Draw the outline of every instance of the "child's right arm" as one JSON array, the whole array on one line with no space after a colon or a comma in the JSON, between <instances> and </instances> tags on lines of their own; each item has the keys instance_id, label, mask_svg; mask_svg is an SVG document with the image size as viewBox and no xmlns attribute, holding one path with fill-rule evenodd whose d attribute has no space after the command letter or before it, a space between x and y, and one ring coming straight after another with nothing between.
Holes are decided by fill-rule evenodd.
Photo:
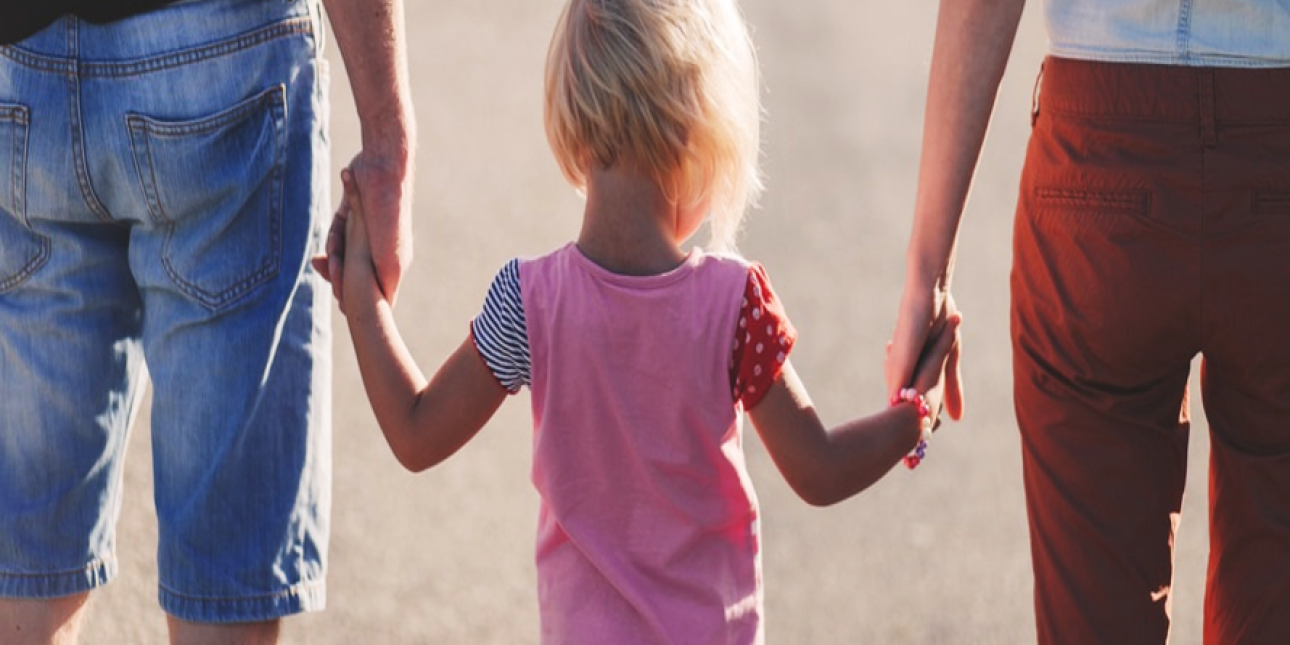
<instances>
[{"instance_id":1,"label":"child's right arm","mask_svg":"<svg viewBox=\"0 0 1290 645\"><path fill-rule=\"evenodd\" d=\"M761 400L748 413L771 457L789 485L806 502L819 506L831 505L863 491L883 476L913 448L920 438L920 417L915 405L899 404L874 414L849 421L831 429L825 428L790 362L786 362L780 377ZM957 342L959 318L950 319L927 349L914 378L914 388L923 393L934 413L940 409L946 357Z\"/></svg>"},{"instance_id":2,"label":"child's right arm","mask_svg":"<svg viewBox=\"0 0 1290 645\"><path fill-rule=\"evenodd\" d=\"M466 338L428 383L399 334L390 305L377 281L367 231L351 173L347 169L342 175L349 212L342 277L345 310L361 376L375 417L394 455L403 466L416 473L436 465L465 445L497 411L507 394L477 352L470 337Z\"/></svg>"}]
</instances>

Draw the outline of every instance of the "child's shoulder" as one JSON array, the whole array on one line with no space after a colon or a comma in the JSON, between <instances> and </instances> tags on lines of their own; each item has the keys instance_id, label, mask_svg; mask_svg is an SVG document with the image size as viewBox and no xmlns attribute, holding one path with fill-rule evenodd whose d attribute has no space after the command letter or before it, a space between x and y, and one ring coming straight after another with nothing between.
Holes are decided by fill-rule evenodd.
<instances>
[{"instance_id":1,"label":"child's shoulder","mask_svg":"<svg viewBox=\"0 0 1290 645\"><path fill-rule=\"evenodd\" d=\"M731 252L716 252L704 251L702 261L722 268L727 271L741 275L751 282L768 282L769 278L765 267L758 261L749 259L737 253Z\"/></svg>"},{"instance_id":2,"label":"child's shoulder","mask_svg":"<svg viewBox=\"0 0 1290 645\"><path fill-rule=\"evenodd\" d=\"M786 318L782 308L782 304L772 284L766 269L761 263L732 254L719 256L718 262L722 262L730 267L730 271L739 273L744 294L744 308L774 310L779 317Z\"/></svg>"},{"instance_id":3,"label":"child's shoulder","mask_svg":"<svg viewBox=\"0 0 1290 645\"><path fill-rule=\"evenodd\" d=\"M532 263L537 263L551 261L569 255L571 252L576 251L576 242L568 242L558 247L533 255L518 255L513 257L509 262L513 262L520 265Z\"/></svg>"},{"instance_id":4,"label":"child's shoulder","mask_svg":"<svg viewBox=\"0 0 1290 645\"><path fill-rule=\"evenodd\" d=\"M756 264L736 252L730 251L715 251L695 249L694 254L700 258L702 262L710 262L721 265L746 269Z\"/></svg>"},{"instance_id":5,"label":"child's shoulder","mask_svg":"<svg viewBox=\"0 0 1290 645\"><path fill-rule=\"evenodd\" d=\"M577 251L573 242L537 255L516 255L506 260L498 270L495 279L511 284L517 289L521 279L521 274L530 273L535 269L550 265L569 262L571 251Z\"/></svg>"}]
</instances>

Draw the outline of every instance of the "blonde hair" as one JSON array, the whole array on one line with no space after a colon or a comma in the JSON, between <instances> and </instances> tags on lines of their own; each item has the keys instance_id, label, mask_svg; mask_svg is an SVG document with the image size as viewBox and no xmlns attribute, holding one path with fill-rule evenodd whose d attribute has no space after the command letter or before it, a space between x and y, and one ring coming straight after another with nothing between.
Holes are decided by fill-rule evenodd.
<instances>
[{"instance_id":1,"label":"blonde hair","mask_svg":"<svg viewBox=\"0 0 1290 645\"><path fill-rule=\"evenodd\" d=\"M731 252L745 209L755 201L762 188L759 169L761 111L756 60L751 40L735 0L569 0L558 22L548 53L545 88L545 125L547 137L563 174L574 187L583 189L594 163L606 168L622 158L635 160L658 182L671 202L689 208L709 203L710 249Z\"/></svg>"}]
</instances>

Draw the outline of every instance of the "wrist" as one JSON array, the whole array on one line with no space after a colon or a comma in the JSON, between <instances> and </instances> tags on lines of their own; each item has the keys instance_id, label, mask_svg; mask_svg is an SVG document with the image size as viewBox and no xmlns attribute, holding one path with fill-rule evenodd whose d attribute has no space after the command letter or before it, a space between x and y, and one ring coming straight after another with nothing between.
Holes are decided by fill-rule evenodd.
<instances>
[{"instance_id":1,"label":"wrist","mask_svg":"<svg viewBox=\"0 0 1290 645\"><path fill-rule=\"evenodd\" d=\"M373 312L381 308L383 303L388 308L389 304L370 271L366 275L355 276L353 280L346 285L345 300L348 308L356 312ZM348 272L345 277L349 278Z\"/></svg>"},{"instance_id":2,"label":"wrist","mask_svg":"<svg viewBox=\"0 0 1290 645\"><path fill-rule=\"evenodd\" d=\"M411 114L395 112L377 115L361 119L360 136L364 153L379 156L388 161L397 163L404 167L410 167L415 154L417 131L415 119Z\"/></svg>"},{"instance_id":3,"label":"wrist","mask_svg":"<svg viewBox=\"0 0 1290 645\"><path fill-rule=\"evenodd\" d=\"M906 270L905 291L911 293L925 294L930 291L941 292L948 292L950 287L950 270L944 263L932 262L926 262L912 258L907 262Z\"/></svg>"},{"instance_id":4,"label":"wrist","mask_svg":"<svg viewBox=\"0 0 1290 645\"><path fill-rule=\"evenodd\" d=\"M911 470L917 467L926 456L927 449L931 438L934 423L933 418L933 410L926 397L912 388L903 388L889 401L892 407L905 405L909 406L917 413L919 436L917 443L903 459L906 466Z\"/></svg>"}]
</instances>

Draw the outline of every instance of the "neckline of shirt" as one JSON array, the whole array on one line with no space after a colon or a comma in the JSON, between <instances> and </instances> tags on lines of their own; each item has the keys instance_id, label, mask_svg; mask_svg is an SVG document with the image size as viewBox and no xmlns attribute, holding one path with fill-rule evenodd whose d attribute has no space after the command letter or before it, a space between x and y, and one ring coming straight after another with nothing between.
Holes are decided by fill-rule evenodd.
<instances>
[{"instance_id":1,"label":"neckline of shirt","mask_svg":"<svg viewBox=\"0 0 1290 645\"><path fill-rule=\"evenodd\" d=\"M575 263L598 280L622 286L634 288L657 288L667 286L687 277L698 265L705 255L701 248L695 247L690 250L680 264L670 270L657 274L640 276L616 273L597 264L583 253L577 246L576 242L569 242L564 249L566 255L571 256Z\"/></svg>"}]
</instances>

